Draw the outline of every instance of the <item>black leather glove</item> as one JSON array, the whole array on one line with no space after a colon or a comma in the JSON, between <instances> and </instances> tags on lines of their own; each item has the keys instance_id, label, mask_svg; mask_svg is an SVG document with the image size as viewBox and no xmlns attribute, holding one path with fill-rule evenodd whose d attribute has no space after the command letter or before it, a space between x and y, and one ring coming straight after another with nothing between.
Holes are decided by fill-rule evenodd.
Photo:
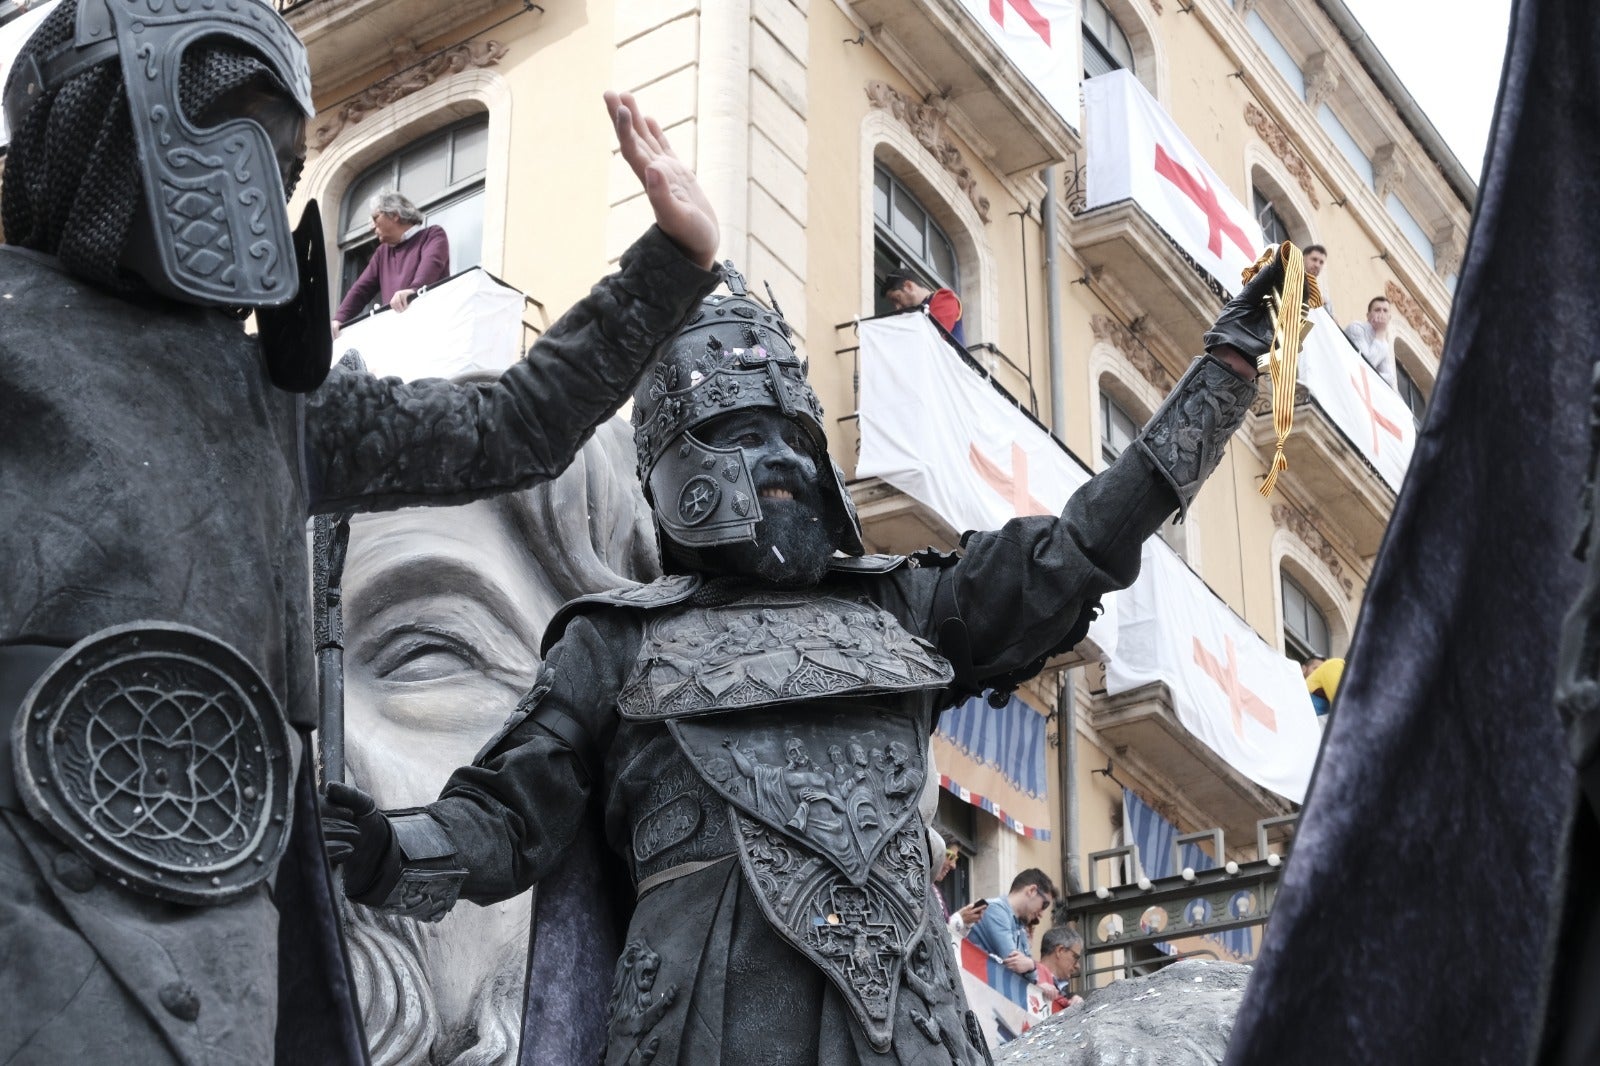
<instances>
[{"instance_id":1,"label":"black leather glove","mask_svg":"<svg viewBox=\"0 0 1600 1066\"><path fill-rule=\"evenodd\" d=\"M1279 251L1275 248L1272 260L1224 306L1212 328L1204 334L1204 346L1208 353L1222 345L1232 346L1253 363L1270 350L1273 341L1275 310L1268 298L1275 295L1283 284L1284 272Z\"/></svg>"},{"instance_id":2,"label":"black leather glove","mask_svg":"<svg viewBox=\"0 0 1600 1066\"><path fill-rule=\"evenodd\" d=\"M388 817L378 809L373 797L356 787L331 781L325 789L321 807L321 820L327 856L331 864L344 866L346 895L354 899L368 895L381 886L391 886L400 879L401 858Z\"/></svg>"}]
</instances>

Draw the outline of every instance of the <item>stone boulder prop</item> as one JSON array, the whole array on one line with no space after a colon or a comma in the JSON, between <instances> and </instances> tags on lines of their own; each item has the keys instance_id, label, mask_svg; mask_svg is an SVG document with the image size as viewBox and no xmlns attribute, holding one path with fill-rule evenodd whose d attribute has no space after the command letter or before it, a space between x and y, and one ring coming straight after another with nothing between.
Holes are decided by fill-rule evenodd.
<instances>
[{"instance_id":1,"label":"stone boulder prop","mask_svg":"<svg viewBox=\"0 0 1600 1066\"><path fill-rule=\"evenodd\" d=\"M995 1066L1216 1066L1222 1062L1251 968L1246 965L1189 959L1166 966L1149 976L1124 979L1086 994L1081 1005L1052 1016L996 1051Z\"/></svg>"}]
</instances>

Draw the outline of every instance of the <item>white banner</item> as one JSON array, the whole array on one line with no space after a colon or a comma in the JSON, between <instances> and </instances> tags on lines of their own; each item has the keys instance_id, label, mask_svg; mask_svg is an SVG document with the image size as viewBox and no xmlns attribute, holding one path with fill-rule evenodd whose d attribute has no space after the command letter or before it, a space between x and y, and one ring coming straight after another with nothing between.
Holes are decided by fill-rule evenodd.
<instances>
[{"instance_id":1,"label":"white banner","mask_svg":"<svg viewBox=\"0 0 1600 1066\"><path fill-rule=\"evenodd\" d=\"M334 360L354 349L374 374L412 380L435 377L452 378L471 371L500 372L521 357L523 294L474 267L412 300L405 312L385 310L344 327L334 344Z\"/></svg>"},{"instance_id":2,"label":"white banner","mask_svg":"<svg viewBox=\"0 0 1600 1066\"><path fill-rule=\"evenodd\" d=\"M1298 666L1275 649L1221 602L1163 541L1152 537L1144 546L1140 578L1122 597L1116 653L1107 666L1107 691L1115 695L1158 680L1168 685L1179 722L1233 767L1257 783L1297 803L1303 801L1322 735Z\"/></svg>"},{"instance_id":3,"label":"white banner","mask_svg":"<svg viewBox=\"0 0 1600 1066\"><path fill-rule=\"evenodd\" d=\"M960 0L963 6L1071 129L1079 129L1079 89L1082 69L1080 0Z\"/></svg>"},{"instance_id":4,"label":"white banner","mask_svg":"<svg viewBox=\"0 0 1600 1066\"><path fill-rule=\"evenodd\" d=\"M0 27L0 87L4 86L16 58L26 41L60 0L46 0L30 4L25 1L23 6L27 9ZM0 111L0 148L9 143L9 134L4 114Z\"/></svg>"},{"instance_id":5,"label":"white banner","mask_svg":"<svg viewBox=\"0 0 1600 1066\"><path fill-rule=\"evenodd\" d=\"M1087 150L1086 206L1091 209L1131 198L1230 293L1239 288L1241 271L1255 262L1265 244L1254 214L1238 201L1161 106L1128 71L1119 70L1084 81Z\"/></svg>"},{"instance_id":6,"label":"white banner","mask_svg":"<svg viewBox=\"0 0 1600 1066\"><path fill-rule=\"evenodd\" d=\"M922 314L904 314L860 322L860 444L857 477L878 477L931 509L958 532L997 529L1015 516L1059 514L1071 494L1090 476L1053 437L1029 419L962 360ZM1107 596L1104 612L1090 628L1089 637L1105 654L1113 650L1116 637L1114 596Z\"/></svg>"},{"instance_id":7,"label":"white banner","mask_svg":"<svg viewBox=\"0 0 1600 1066\"><path fill-rule=\"evenodd\" d=\"M1325 309L1318 308L1311 316L1315 326L1307 337L1298 367L1299 381L1304 384L1321 407L1392 488L1398 492L1414 448L1416 435L1412 414L1407 404L1357 352Z\"/></svg>"}]
</instances>

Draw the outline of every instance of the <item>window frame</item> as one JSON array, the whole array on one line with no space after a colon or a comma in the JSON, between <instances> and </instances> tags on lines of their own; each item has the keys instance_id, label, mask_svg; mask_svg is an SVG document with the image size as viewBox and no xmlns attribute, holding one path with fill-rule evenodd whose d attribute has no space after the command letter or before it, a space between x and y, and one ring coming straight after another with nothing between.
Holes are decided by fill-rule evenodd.
<instances>
[{"instance_id":1,"label":"window frame","mask_svg":"<svg viewBox=\"0 0 1600 1066\"><path fill-rule=\"evenodd\" d=\"M1280 565L1281 628L1285 653L1300 663L1312 657L1331 658L1333 630L1326 612L1311 593ZM1320 648L1313 643L1314 634L1291 628L1290 590L1297 595L1306 610L1302 614L1302 624L1313 613L1322 628L1322 643Z\"/></svg>"},{"instance_id":2,"label":"window frame","mask_svg":"<svg viewBox=\"0 0 1600 1066\"><path fill-rule=\"evenodd\" d=\"M874 187L872 195L872 212L874 247L874 314L891 313L894 309L881 294L883 278L890 272L901 270L918 275L934 289L942 287L961 293L960 263L955 242L934 217L933 213L889 167L879 160L874 160ZM922 249L914 249L893 228L896 206L903 197L922 214ZM933 239L941 242L949 264L948 273L937 266L929 253ZM883 194L885 210L880 216L878 208L880 190Z\"/></svg>"},{"instance_id":3,"label":"window frame","mask_svg":"<svg viewBox=\"0 0 1600 1066\"><path fill-rule=\"evenodd\" d=\"M1084 61L1084 79L1121 69L1137 75L1135 57L1129 37L1107 5L1101 0L1083 0L1080 21ZM1101 29L1091 22L1091 12L1103 18L1106 41L1101 33ZM1090 56L1106 69L1090 71ZM1125 55L1118 55L1118 45Z\"/></svg>"}]
</instances>

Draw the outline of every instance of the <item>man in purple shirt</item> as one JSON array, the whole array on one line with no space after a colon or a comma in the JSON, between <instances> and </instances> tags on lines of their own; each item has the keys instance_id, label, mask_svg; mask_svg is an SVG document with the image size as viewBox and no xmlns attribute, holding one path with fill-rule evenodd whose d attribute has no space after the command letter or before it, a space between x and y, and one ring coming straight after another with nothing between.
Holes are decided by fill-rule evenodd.
<instances>
[{"instance_id":1,"label":"man in purple shirt","mask_svg":"<svg viewBox=\"0 0 1600 1066\"><path fill-rule=\"evenodd\" d=\"M379 247L338 307L333 319L333 334L337 338L342 324L360 315L375 297L398 312L403 311L422 287L444 280L449 274L450 254L447 234L440 226L422 226L423 217L411 201L397 191L385 191L375 197L371 218L373 229L379 240Z\"/></svg>"}]
</instances>

